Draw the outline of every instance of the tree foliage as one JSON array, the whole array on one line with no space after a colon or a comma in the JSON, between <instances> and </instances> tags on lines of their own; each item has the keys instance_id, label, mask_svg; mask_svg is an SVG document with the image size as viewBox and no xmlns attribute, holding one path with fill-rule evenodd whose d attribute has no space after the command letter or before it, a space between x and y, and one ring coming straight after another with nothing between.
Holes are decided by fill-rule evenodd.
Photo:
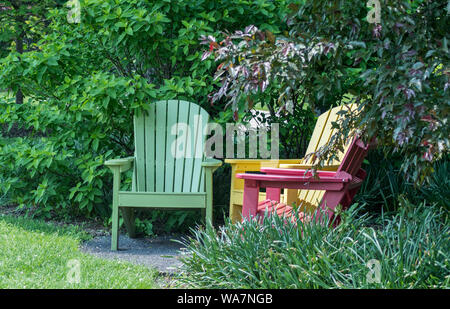
<instances>
[{"instance_id":1,"label":"tree foliage","mask_svg":"<svg viewBox=\"0 0 450 309\"><path fill-rule=\"evenodd\" d=\"M35 209L36 213L49 214L55 209L62 213L89 215L98 214L108 217L111 185L111 176L102 164L106 159L133 154L133 113L143 111L155 100L177 98L197 102L209 110L216 117L221 109L207 103L207 94L213 90L213 60L201 61L202 49L199 40L200 35L220 35L219 29L237 30L249 22L276 33L281 32L283 11L289 1L255 1L233 0L212 1L200 0L191 1L143 0L85 0L81 2L81 23L70 23L67 18L68 8L62 7L50 10L46 16L48 26L35 48L21 55L13 50L0 61L0 89L23 90L26 100L23 106L14 105L10 99L0 98L0 123L9 125L15 122L31 132L28 137L0 139L1 191L9 196L13 202Z\"/></svg>"},{"instance_id":2,"label":"tree foliage","mask_svg":"<svg viewBox=\"0 0 450 309\"><path fill-rule=\"evenodd\" d=\"M47 21L45 17L47 11L52 8L62 6L64 0L9 0L0 2L0 57L4 56L8 49L14 49L19 55L26 51L31 50L36 48L35 44L42 32L45 32ZM16 103L23 104L23 93L19 87L16 91Z\"/></svg>"},{"instance_id":3,"label":"tree foliage","mask_svg":"<svg viewBox=\"0 0 450 309\"><path fill-rule=\"evenodd\" d=\"M220 42L214 37L202 37L202 43L209 45L202 58L208 59L211 53L219 63L216 74L222 85L210 95L212 103L226 99L233 110L247 109L252 97L266 91L274 84L279 86L279 104L282 110L293 104L300 98L310 104L321 108L336 104L353 102L359 105L356 112L344 111L348 117L334 125L340 129L327 145L318 150L315 154L319 166L336 155L342 148L343 140L351 134L362 134L367 140L375 136L387 152L399 152L403 158L402 171L418 182L432 170L432 163L448 154L450 133L448 123L450 102L448 88L450 84L449 57L449 5L447 1L402 1L380 0L381 15L379 23L368 23L367 17L372 9L367 7L364 1L336 1L319 0L289 5L291 11L288 17L289 31L277 36L270 32L251 25L242 30L224 33L225 39Z\"/></svg>"}]
</instances>

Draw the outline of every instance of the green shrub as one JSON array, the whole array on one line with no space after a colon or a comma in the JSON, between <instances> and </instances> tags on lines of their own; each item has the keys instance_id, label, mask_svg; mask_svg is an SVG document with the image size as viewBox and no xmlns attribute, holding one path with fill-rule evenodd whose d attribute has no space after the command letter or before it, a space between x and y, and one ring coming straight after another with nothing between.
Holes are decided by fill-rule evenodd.
<instances>
[{"instance_id":1,"label":"green shrub","mask_svg":"<svg viewBox=\"0 0 450 309\"><path fill-rule=\"evenodd\" d=\"M214 88L212 60L201 61L202 47L199 40L201 35L220 35L222 29L233 31L250 23L256 24L275 33L283 31L285 23L281 20L290 0L262 1L227 0L217 1L197 0L193 1L85 0L81 3L81 22L77 24L67 23L67 8L51 10L46 17L48 26L40 41L32 44L29 51L19 55L13 51L0 60L0 89L7 89L14 93L20 88L26 99L23 105L14 104L13 99L0 97L0 126L7 128L0 143L0 178L4 180L0 185L0 194L6 194L11 202L33 210L34 214L41 216L71 216L76 215L109 217L112 182L111 174L101 165L106 159L133 155L133 112L143 109L156 100L175 98L197 102L208 110L213 117L220 117L221 106L210 106L207 96ZM200 216L174 212L163 218L167 227L182 228ZM15 138L12 128L19 128L22 138Z\"/></svg>"},{"instance_id":2,"label":"green shrub","mask_svg":"<svg viewBox=\"0 0 450 309\"><path fill-rule=\"evenodd\" d=\"M323 225L309 223L301 224L297 227L277 217L264 220L261 225L253 221L232 225L228 223L218 231L210 228L205 231L195 231L193 237L186 240L188 247L187 255L183 258L184 272L180 277L181 282L195 288L396 288L450 288L450 230L447 210L424 204L413 205L404 200L405 205L396 216L374 218L358 213L358 205L354 204L339 226L333 228ZM380 277L376 277L376 270L373 266L374 261L379 263Z\"/></svg>"}]
</instances>

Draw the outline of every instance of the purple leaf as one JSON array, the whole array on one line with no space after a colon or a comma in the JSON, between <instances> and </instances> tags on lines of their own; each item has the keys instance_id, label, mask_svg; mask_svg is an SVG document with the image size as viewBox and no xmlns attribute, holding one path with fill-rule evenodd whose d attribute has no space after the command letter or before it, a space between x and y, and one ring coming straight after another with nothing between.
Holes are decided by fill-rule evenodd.
<instances>
[{"instance_id":1,"label":"purple leaf","mask_svg":"<svg viewBox=\"0 0 450 309\"><path fill-rule=\"evenodd\" d=\"M210 56L212 52L208 51L207 51L205 52L204 52L202 56L201 61L204 61L206 59Z\"/></svg>"}]
</instances>

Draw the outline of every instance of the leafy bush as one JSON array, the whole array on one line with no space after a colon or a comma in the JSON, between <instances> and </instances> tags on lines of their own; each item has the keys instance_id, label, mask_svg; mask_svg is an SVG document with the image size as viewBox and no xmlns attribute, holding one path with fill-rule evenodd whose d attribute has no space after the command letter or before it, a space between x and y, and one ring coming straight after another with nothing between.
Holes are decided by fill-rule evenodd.
<instances>
[{"instance_id":1,"label":"leafy bush","mask_svg":"<svg viewBox=\"0 0 450 309\"><path fill-rule=\"evenodd\" d=\"M351 112L335 126L339 128L328 144L317 151L318 165L323 165L329 158L333 159L342 147L342 140L351 134L362 134L364 138L370 139L376 135L380 144L385 145L388 153L400 152L403 158L401 169L405 176L419 183L432 172L432 163L443 158L449 151L449 137L448 113L450 105L448 88L450 84L448 63L450 58L448 31L449 18L447 1L437 1L381 0L379 5L381 10L381 20L376 23L368 22L369 9L364 1L357 0L347 1L316 0L290 6L291 12L288 19L289 31L277 36L270 32L251 25L242 30L226 34L226 38L219 44L215 37L203 37L203 43L210 47L203 53L206 60L212 53L219 63L216 76L221 82L221 87L211 95L212 102L227 99L227 104L234 112L248 108L252 98L272 89L273 84L280 86L278 104L283 107L303 97L311 105L328 106L350 100L358 105L357 111Z\"/></svg>"},{"instance_id":2,"label":"leafy bush","mask_svg":"<svg viewBox=\"0 0 450 309\"><path fill-rule=\"evenodd\" d=\"M0 191L8 196L10 201L28 209L35 215L49 217L52 213L60 216L97 214L104 215L108 214L108 210L105 205L104 200L108 193L109 188L102 186L108 170L101 168L106 156L111 156L112 150L105 151L102 155L99 151L99 139L95 138L96 135L102 137L99 129L91 129L83 134L71 127L70 123L75 122L74 115L63 113L56 107L29 101L22 104L6 103L0 104L1 115L0 122L10 124L15 123L27 129L33 128L31 132L27 137L13 137L5 138L0 141L0 163L2 167L1 173L3 180ZM76 123L83 127L89 122L85 120Z\"/></svg>"},{"instance_id":3,"label":"leafy bush","mask_svg":"<svg viewBox=\"0 0 450 309\"><path fill-rule=\"evenodd\" d=\"M250 22L278 34L284 27L282 19L288 0L260 1L229 0L215 1L198 0L194 1L147 1L141 0L107 1L85 0L81 2L81 23L67 23L67 9L53 9L46 17L48 25L40 40L30 44L29 51L19 54L13 51L0 60L0 89L7 89L14 94L20 88L25 96L24 105L13 104L13 99L0 97L0 125L11 129L4 134L5 139L0 145L0 176L4 181L0 186L0 192L7 193L10 200L27 208L32 208L37 215L99 215L108 218L112 177L102 165L105 159L133 155L133 113L144 109L155 100L175 98L197 102L208 110L213 117L219 117L219 107L209 105L207 96L214 88L212 60L201 61L200 35L220 35L219 29L234 30ZM173 213L175 222L190 220L183 213ZM15 127L28 133L18 139L13 133Z\"/></svg>"},{"instance_id":4,"label":"leafy bush","mask_svg":"<svg viewBox=\"0 0 450 309\"><path fill-rule=\"evenodd\" d=\"M275 216L271 218L265 218L262 224L252 221L233 225L229 223L217 231L211 228L194 232L194 236L186 241L188 249L184 259L184 272L180 277L181 282L193 288L385 288L449 288L450 284L450 231L447 210L424 204L414 205L405 200L401 211L392 217L381 216L377 219L358 213L358 205L354 204L339 225L335 228L313 223L300 223L298 227ZM378 277L373 266L378 260L380 276Z\"/></svg>"}]
</instances>

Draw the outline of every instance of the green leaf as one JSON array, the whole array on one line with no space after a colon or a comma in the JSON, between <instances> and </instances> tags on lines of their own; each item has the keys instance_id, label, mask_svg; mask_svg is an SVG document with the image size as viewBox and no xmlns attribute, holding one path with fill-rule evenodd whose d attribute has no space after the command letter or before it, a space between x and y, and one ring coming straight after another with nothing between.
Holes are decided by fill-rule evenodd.
<instances>
[{"instance_id":1,"label":"green leaf","mask_svg":"<svg viewBox=\"0 0 450 309\"><path fill-rule=\"evenodd\" d=\"M57 66L58 64L57 58L55 56L51 56L53 57L48 58L47 63L48 65L53 66Z\"/></svg>"},{"instance_id":2,"label":"green leaf","mask_svg":"<svg viewBox=\"0 0 450 309\"><path fill-rule=\"evenodd\" d=\"M126 27L126 23L122 21L117 22L115 25L118 29L119 28Z\"/></svg>"},{"instance_id":3,"label":"green leaf","mask_svg":"<svg viewBox=\"0 0 450 309\"><path fill-rule=\"evenodd\" d=\"M413 69L417 70L423 67L424 65L425 64L421 62L417 62L413 65Z\"/></svg>"}]
</instances>

